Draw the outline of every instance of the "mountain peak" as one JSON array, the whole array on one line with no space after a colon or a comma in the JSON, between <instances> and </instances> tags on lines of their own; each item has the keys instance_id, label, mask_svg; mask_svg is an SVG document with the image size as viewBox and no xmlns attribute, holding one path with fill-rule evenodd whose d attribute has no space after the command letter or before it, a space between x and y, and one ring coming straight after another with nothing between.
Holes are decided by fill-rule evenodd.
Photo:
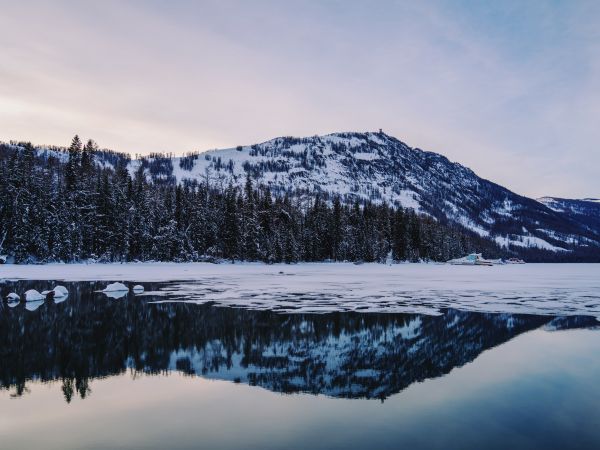
<instances>
[{"instance_id":1,"label":"mountain peak","mask_svg":"<svg viewBox=\"0 0 600 450\"><path fill-rule=\"evenodd\" d=\"M338 132L320 136L300 137L280 137L258 144L196 154L190 157L175 158L171 161L172 169L167 172L153 172L143 159L129 164L132 174L142 167L149 178L155 181L167 178L179 183L209 179L223 185L233 184L242 187L248 175L258 185L268 187L274 195L287 195L309 202L317 193L327 201L338 196L343 203L366 202L385 203L412 209L440 221L456 224L503 247L536 248L559 252L571 249L582 237L590 246L600 243L600 228L590 229L546 204L520 196L496 184L479 177L469 169L457 163L450 162L445 156L411 147L382 131Z\"/></svg>"}]
</instances>

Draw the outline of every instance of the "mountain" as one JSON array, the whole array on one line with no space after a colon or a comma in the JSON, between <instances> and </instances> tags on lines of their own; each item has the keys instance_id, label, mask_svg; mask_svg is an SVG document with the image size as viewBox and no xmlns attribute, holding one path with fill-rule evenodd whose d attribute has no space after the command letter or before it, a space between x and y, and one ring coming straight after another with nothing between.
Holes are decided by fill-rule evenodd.
<instances>
[{"instance_id":1,"label":"mountain","mask_svg":"<svg viewBox=\"0 0 600 450\"><path fill-rule=\"evenodd\" d=\"M309 199L318 193L325 199L338 195L347 203L369 200L376 203L383 202L414 209L442 221L458 224L507 248L536 248L558 252L567 251L579 246L600 246L600 226L581 221L577 218L532 199L518 195L503 187L477 176L473 171L438 154L414 148L382 132L342 133L302 138L282 137L259 144L193 154L177 158L164 158L157 155L132 161L129 166L131 174L140 169L155 182L182 182L186 180L209 180L227 185L232 184L242 186L248 174L258 183L269 187L274 194L286 194Z\"/></svg>"},{"instance_id":2,"label":"mountain","mask_svg":"<svg viewBox=\"0 0 600 450\"><path fill-rule=\"evenodd\" d=\"M592 230L600 230L600 199L589 198L579 199L568 199L552 197L543 197L538 199L538 201L554 211L564 214Z\"/></svg>"},{"instance_id":3,"label":"mountain","mask_svg":"<svg viewBox=\"0 0 600 450\"><path fill-rule=\"evenodd\" d=\"M104 150L96 151L95 162L103 168L126 166L131 176L142 174L154 184L184 184L188 182L207 183L225 188L230 185L243 187L249 176L255 185L267 186L276 197L286 195L311 203L317 195L327 201L337 196L346 204L369 201L411 208L444 224L457 225L504 248L509 249L533 260L546 258L551 253L561 260L576 260L575 254L583 252L587 256L600 254L600 220L597 213L600 203L589 200L573 201L554 199L550 201L529 199L476 175L473 171L438 154L411 147L395 138L381 132L341 133L301 138L279 137L263 143L226 149L191 153L181 157L159 154L131 159L129 155ZM39 158L54 157L65 163L69 157L65 148L36 148Z\"/></svg>"},{"instance_id":4,"label":"mountain","mask_svg":"<svg viewBox=\"0 0 600 450\"><path fill-rule=\"evenodd\" d=\"M318 194L307 204L285 196L275 197L268 188L257 186L248 177L243 189L215 181L175 183L172 159L159 156L136 162L139 168L130 176L131 160L123 155L98 150L92 141L84 145L76 135L67 153L50 149L34 148L30 143L0 145L0 229L0 262L29 263L90 261L201 261L230 260L276 262L327 261L444 261L477 251L494 258L515 256L514 252L504 251L494 243L456 226L449 226L426 215L384 204L342 204L337 197L331 201L320 200ZM147 166L153 177L162 176L152 182L144 171Z\"/></svg>"}]
</instances>

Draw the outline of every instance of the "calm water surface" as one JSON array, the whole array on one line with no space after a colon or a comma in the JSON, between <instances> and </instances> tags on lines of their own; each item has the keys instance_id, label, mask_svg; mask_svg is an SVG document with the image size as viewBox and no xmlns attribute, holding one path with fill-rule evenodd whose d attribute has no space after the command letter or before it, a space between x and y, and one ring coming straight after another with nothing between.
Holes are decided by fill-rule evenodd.
<instances>
[{"instance_id":1,"label":"calm water surface","mask_svg":"<svg viewBox=\"0 0 600 450\"><path fill-rule=\"evenodd\" d=\"M600 334L595 317L577 316L565 317L465 312L449 309L438 315L366 313L288 314L165 301L165 297L127 295L114 299L98 292L107 282L63 283L71 292L66 300L12 305L0 303L0 449L126 448L130 449L197 448L215 449L324 448L474 448L600 448ZM0 285L3 298L8 292L50 289L55 283L22 281ZM144 283L147 292L161 289L161 284Z\"/></svg>"}]
</instances>

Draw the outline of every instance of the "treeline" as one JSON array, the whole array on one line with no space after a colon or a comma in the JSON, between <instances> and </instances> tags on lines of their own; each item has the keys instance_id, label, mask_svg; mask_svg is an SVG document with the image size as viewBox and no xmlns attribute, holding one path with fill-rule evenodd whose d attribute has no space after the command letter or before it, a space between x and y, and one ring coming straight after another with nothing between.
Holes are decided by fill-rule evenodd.
<instances>
[{"instance_id":1,"label":"treeline","mask_svg":"<svg viewBox=\"0 0 600 450\"><path fill-rule=\"evenodd\" d=\"M91 139L84 146L76 135L64 158L38 155L30 143L18 147L2 146L0 154L0 252L19 263L59 261L71 262L92 259L100 261L198 261L216 259L275 262L322 261L326 260L345 261L423 260L444 261L474 251L484 251L487 257L504 256L494 244L455 227L445 225L411 210L369 203L345 205L337 197L327 202L317 196L307 205L286 196L275 196L265 187L255 186L248 177L244 189L232 186L223 187L195 181L177 185L171 182L149 182L142 164L135 173L129 174L126 158L114 158L115 165L96 164L97 147Z\"/></svg>"}]
</instances>

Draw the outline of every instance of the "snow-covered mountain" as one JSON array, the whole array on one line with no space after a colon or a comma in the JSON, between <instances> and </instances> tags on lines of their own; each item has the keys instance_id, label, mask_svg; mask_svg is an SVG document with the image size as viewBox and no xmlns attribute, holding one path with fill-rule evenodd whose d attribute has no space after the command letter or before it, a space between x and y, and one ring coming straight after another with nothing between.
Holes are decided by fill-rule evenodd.
<instances>
[{"instance_id":1,"label":"snow-covered mountain","mask_svg":"<svg viewBox=\"0 0 600 450\"><path fill-rule=\"evenodd\" d=\"M158 155L133 159L128 155L105 150L96 152L96 164L108 168L121 164L126 165L131 175L142 173L151 181L159 183L184 183L188 180L203 183L244 186L248 175L255 185L268 186L275 195L287 195L309 201L317 194L326 200L338 195L346 204L358 201L384 202L412 209L431 216L440 221L457 224L504 247L520 251L543 249L566 255L576 248L588 253L600 247L600 201L591 199L575 200L548 198L537 200L524 197L490 181L480 178L473 171L438 154L412 147L382 132L340 133L302 138L280 137L263 143L201 153L197 152L181 157ZM56 147L40 148L36 149L41 158L55 157L64 162L68 157L66 151Z\"/></svg>"},{"instance_id":2,"label":"snow-covered mountain","mask_svg":"<svg viewBox=\"0 0 600 450\"><path fill-rule=\"evenodd\" d=\"M544 197L537 200L554 211L568 215L574 220L596 231L600 230L600 199L589 198L579 199L568 199L552 197Z\"/></svg>"},{"instance_id":3,"label":"snow-covered mountain","mask_svg":"<svg viewBox=\"0 0 600 450\"><path fill-rule=\"evenodd\" d=\"M172 158L145 158L131 161L129 168L131 173L141 170L154 181L181 182L188 180L206 181L243 186L248 174L255 183L267 186L277 195L286 193L308 199L318 193L327 199L339 194L344 202L362 201L385 202L413 209L441 220L459 224L505 247L531 247L561 252L579 245L590 246L600 245L600 227L581 222L570 215L539 202L516 194L501 186L477 176L473 171L438 154L414 148L382 132L342 133L302 138L280 137L263 143Z\"/></svg>"}]
</instances>

